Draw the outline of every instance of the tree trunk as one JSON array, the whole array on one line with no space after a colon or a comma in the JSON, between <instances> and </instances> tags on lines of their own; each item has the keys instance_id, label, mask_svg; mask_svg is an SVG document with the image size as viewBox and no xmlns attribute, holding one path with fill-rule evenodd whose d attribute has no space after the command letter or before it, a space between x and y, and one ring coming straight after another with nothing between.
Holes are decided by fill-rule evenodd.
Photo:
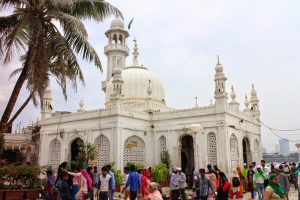
<instances>
[{"instance_id":1,"label":"tree trunk","mask_svg":"<svg viewBox=\"0 0 300 200\"><path fill-rule=\"evenodd\" d=\"M0 124L0 134L3 133L5 133L7 131L8 123L7 123L10 117L15 105L21 89L27 77L28 67L29 69L28 62L26 60L22 71L16 83L12 92L9 100L6 107L1 119Z\"/></svg>"},{"instance_id":2,"label":"tree trunk","mask_svg":"<svg viewBox=\"0 0 300 200\"><path fill-rule=\"evenodd\" d=\"M12 126L12 124L14 121L19 115L27 105L30 101L33 95L33 91L28 97L24 103L23 104L14 115L9 121L7 124L9 125L7 126Z\"/></svg>"}]
</instances>

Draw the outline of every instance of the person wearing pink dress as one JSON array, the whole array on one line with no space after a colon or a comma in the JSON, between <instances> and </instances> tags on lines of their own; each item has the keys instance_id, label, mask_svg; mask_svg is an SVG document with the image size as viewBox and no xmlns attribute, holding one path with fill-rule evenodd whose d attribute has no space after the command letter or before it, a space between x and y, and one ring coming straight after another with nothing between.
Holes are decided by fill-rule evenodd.
<instances>
[{"instance_id":1,"label":"person wearing pink dress","mask_svg":"<svg viewBox=\"0 0 300 200\"><path fill-rule=\"evenodd\" d=\"M215 191L216 191L216 187L217 179L215 174L214 174L212 169L210 169L206 175L206 176L211 182L212 186L214 190ZM215 195L213 191L211 190L213 189L209 189L208 199L206 200L215 200Z\"/></svg>"},{"instance_id":2,"label":"person wearing pink dress","mask_svg":"<svg viewBox=\"0 0 300 200\"><path fill-rule=\"evenodd\" d=\"M159 184L154 182L151 182L149 185L149 192L150 192L148 196L148 200L163 200L162 196L158 189L159 188Z\"/></svg>"}]
</instances>

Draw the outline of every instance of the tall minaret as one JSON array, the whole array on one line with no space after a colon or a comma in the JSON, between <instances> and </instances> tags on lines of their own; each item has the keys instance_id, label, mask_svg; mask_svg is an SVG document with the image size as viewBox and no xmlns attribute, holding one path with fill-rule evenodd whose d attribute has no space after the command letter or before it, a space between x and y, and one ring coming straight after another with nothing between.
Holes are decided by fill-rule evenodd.
<instances>
[{"instance_id":1,"label":"tall minaret","mask_svg":"<svg viewBox=\"0 0 300 200\"><path fill-rule=\"evenodd\" d=\"M108 45L105 46L104 51L104 52L107 57L107 73L106 80L102 82L102 89L105 93L107 84L111 79L113 75L114 70L117 66L121 68L121 69L125 67L126 63L126 58L129 54L129 49L127 46L126 39L127 39L129 35L128 31L124 29L124 21L118 16L112 21L110 29L105 33L105 34L108 39Z\"/></svg>"},{"instance_id":2,"label":"tall minaret","mask_svg":"<svg viewBox=\"0 0 300 200\"><path fill-rule=\"evenodd\" d=\"M254 84L252 84L251 96L250 101L251 107L251 111L255 117L260 118L259 102L259 100L257 96L257 93L254 87Z\"/></svg>"},{"instance_id":3,"label":"tall minaret","mask_svg":"<svg viewBox=\"0 0 300 200\"><path fill-rule=\"evenodd\" d=\"M52 108L51 104L52 100L52 93L50 83L44 91L43 98L42 96L41 109L41 119L43 120L49 118L51 118L52 112Z\"/></svg>"},{"instance_id":4,"label":"tall minaret","mask_svg":"<svg viewBox=\"0 0 300 200\"><path fill-rule=\"evenodd\" d=\"M215 80L214 78L215 84L215 94L214 99L215 97L215 103L217 112L223 112L226 110L227 106L227 95L225 87L225 84L227 79L224 74L223 71L223 66L220 64L219 57L218 55L218 60L215 69L216 73L215 74Z\"/></svg>"}]
</instances>

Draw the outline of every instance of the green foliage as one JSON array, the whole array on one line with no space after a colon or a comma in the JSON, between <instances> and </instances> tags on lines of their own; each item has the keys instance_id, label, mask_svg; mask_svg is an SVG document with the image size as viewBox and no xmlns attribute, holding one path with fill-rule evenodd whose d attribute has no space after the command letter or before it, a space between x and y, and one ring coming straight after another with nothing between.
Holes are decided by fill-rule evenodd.
<instances>
[{"instance_id":1,"label":"green foliage","mask_svg":"<svg viewBox=\"0 0 300 200\"><path fill-rule=\"evenodd\" d=\"M75 162L80 168L83 168L87 166L89 160L94 160L95 158L96 152L96 148L94 144L87 142L83 142L82 140L78 140L77 142L78 148L78 155Z\"/></svg>"},{"instance_id":2,"label":"green foliage","mask_svg":"<svg viewBox=\"0 0 300 200\"><path fill-rule=\"evenodd\" d=\"M126 167L130 167L132 165L136 166L135 167L136 172L138 170L140 170L144 168L144 166L143 165L138 163L128 162L127 164L126 162Z\"/></svg>"},{"instance_id":3,"label":"green foliage","mask_svg":"<svg viewBox=\"0 0 300 200\"><path fill-rule=\"evenodd\" d=\"M18 166L12 165L8 165L4 166L1 166L0 171L0 189L26 189L24 188L30 189L37 188L40 186L40 182L39 175L41 171L41 170L38 166L22 165L16 165Z\"/></svg>"},{"instance_id":4,"label":"green foliage","mask_svg":"<svg viewBox=\"0 0 300 200\"><path fill-rule=\"evenodd\" d=\"M167 166L168 170L170 167L170 155L168 151L166 150L164 151L162 151L160 155L161 161L163 163Z\"/></svg>"},{"instance_id":5,"label":"green foliage","mask_svg":"<svg viewBox=\"0 0 300 200\"><path fill-rule=\"evenodd\" d=\"M158 183L161 183L166 181L168 176L168 169L167 165L163 163L158 163L160 164L155 165L152 167L151 176L153 180L154 181Z\"/></svg>"},{"instance_id":6,"label":"green foliage","mask_svg":"<svg viewBox=\"0 0 300 200\"><path fill-rule=\"evenodd\" d=\"M123 183L123 179L122 172L119 170L115 170L117 169L113 168L110 170L114 173L115 177L115 180L117 185L121 185Z\"/></svg>"}]
</instances>

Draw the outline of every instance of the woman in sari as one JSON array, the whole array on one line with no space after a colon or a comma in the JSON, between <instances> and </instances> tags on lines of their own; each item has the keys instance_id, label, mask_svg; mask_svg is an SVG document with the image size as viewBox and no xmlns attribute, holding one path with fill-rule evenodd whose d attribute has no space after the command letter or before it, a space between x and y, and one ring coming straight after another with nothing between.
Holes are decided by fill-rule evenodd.
<instances>
[{"instance_id":1,"label":"woman in sari","mask_svg":"<svg viewBox=\"0 0 300 200\"><path fill-rule=\"evenodd\" d=\"M239 192L240 196L238 197L243 198L244 187L244 183L243 179L244 177L240 167L238 165L236 169L236 170L240 179L240 183Z\"/></svg>"},{"instance_id":2,"label":"woman in sari","mask_svg":"<svg viewBox=\"0 0 300 200\"><path fill-rule=\"evenodd\" d=\"M211 182L212 186L214 190L215 192L216 190L216 185L217 179L215 174L214 174L212 169L210 169L206 175L206 176ZM209 188L209 194L207 199L210 200L215 200L215 193L211 190L213 189Z\"/></svg>"},{"instance_id":3,"label":"woman in sari","mask_svg":"<svg viewBox=\"0 0 300 200\"><path fill-rule=\"evenodd\" d=\"M148 170L146 169L145 168L142 172L141 185L141 194L144 200L148 200L149 190L150 178L150 174Z\"/></svg>"},{"instance_id":4,"label":"woman in sari","mask_svg":"<svg viewBox=\"0 0 300 200\"><path fill-rule=\"evenodd\" d=\"M279 179L277 174L273 173L269 175L269 185L266 187L264 195L264 200L283 200L285 196L285 194L283 188L280 187L279 183Z\"/></svg>"}]
</instances>

